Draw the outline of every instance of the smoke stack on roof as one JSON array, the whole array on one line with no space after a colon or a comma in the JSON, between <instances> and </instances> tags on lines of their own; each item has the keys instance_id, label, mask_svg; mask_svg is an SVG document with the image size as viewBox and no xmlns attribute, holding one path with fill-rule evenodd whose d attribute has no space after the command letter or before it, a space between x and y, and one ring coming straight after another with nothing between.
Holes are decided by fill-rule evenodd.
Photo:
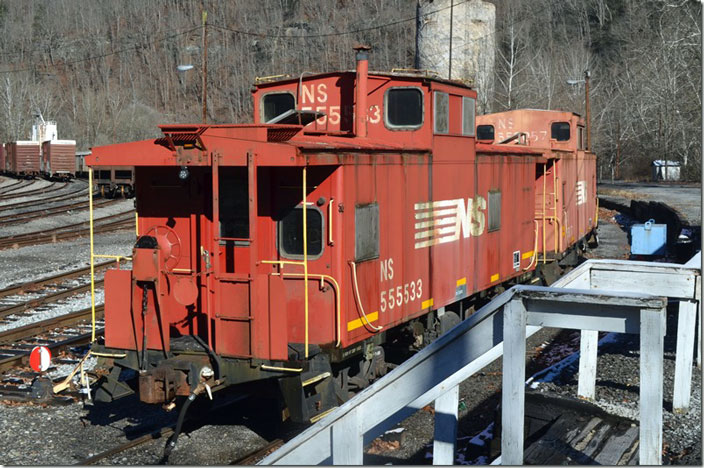
<instances>
[{"instance_id":1,"label":"smoke stack on roof","mask_svg":"<svg viewBox=\"0 0 704 468\"><path fill-rule=\"evenodd\" d=\"M355 136L363 138L367 137L367 107L368 57L368 53L372 48L368 45L360 45L353 47L357 51L356 58L356 71L355 94Z\"/></svg>"}]
</instances>

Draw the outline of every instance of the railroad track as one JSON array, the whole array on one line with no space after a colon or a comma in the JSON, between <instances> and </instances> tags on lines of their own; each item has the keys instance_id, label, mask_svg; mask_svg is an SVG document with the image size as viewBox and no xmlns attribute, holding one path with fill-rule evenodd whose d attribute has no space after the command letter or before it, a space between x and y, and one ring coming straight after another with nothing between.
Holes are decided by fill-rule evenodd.
<instances>
[{"instance_id":1,"label":"railroad track","mask_svg":"<svg viewBox=\"0 0 704 468\"><path fill-rule=\"evenodd\" d=\"M90 274L90 266L77 269L43 278L38 280L29 281L21 284L10 286L0 290L0 299L14 295L37 291L39 288L46 287L50 285L57 285L67 280ZM114 260L94 264L94 271L101 271L108 268L116 263Z\"/></svg>"},{"instance_id":2,"label":"railroad track","mask_svg":"<svg viewBox=\"0 0 704 468\"><path fill-rule=\"evenodd\" d=\"M60 184L53 182L48 185L44 187L37 189L19 192L13 193L6 193L0 194L0 200L4 200L14 198L23 197L27 196L32 195L42 194L47 192L60 190L68 185L68 181ZM59 188L55 186L60 185Z\"/></svg>"},{"instance_id":3,"label":"railroad track","mask_svg":"<svg viewBox=\"0 0 704 468\"><path fill-rule=\"evenodd\" d=\"M91 283L86 283L37 298L22 302L18 304L2 308L0 308L0 319L3 319L11 315L16 315L46 304L57 302L62 299L76 295L85 292L89 291L91 287ZM102 279L96 280L94 284L96 288L103 286L105 280Z\"/></svg>"},{"instance_id":4,"label":"railroad track","mask_svg":"<svg viewBox=\"0 0 704 468\"><path fill-rule=\"evenodd\" d=\"M77 465L92 465L110 458L133 448L158 440L162 440L166 442L167 438L174 434L176 424L172 424L153 431L80 461ZM267 443L264 447L253 450L239 458L231 462L230 465L252 465L283 445L284 441L280 438ZM228 406L239 403L246 399L248 395L241 395L232 400L222 403L206 413L195 417L186 417L185 424L191 430L208 421L212 414Z\"/></svg>"},{"instance_id":5,"label":"railroad track","mask_svg":"<svg viewBox=\"0 0 704 468\"><path fill-rule=\"evenodd\" d=\"M54 215L64 214L71 211L77 211L89 209L89 203L87 200L68 204L33 210L17 214L13 214L0 216L0 224L3 226L9 226L27 222L27 221ZM116 203L118 200L102 199L93 203L95 208Z\"/></svg>"},{"instance_id":6,"label":"railroad track","mask_svg":"<svg viewBox=\"0 0 704 468\"><path fill-rule=\"evenodd\" d=\"M0 195L3 194L16 190L18 187L15 186L24 184L25 180L18 180L13 183L5 185L1 187L0 188Z\"/></svg>"},{"instance_id":7,"label":"railroad track","mask_svg":"<svg viewBox=\"0 0 704 468\"><path fill-rule=\"evenodd\" d=\"M0 205L0 211L12 210L29 206L40 205L52 202L64 201L74 199L81 197L86 197L87 193L87 189L84 187L69 193L65 193L33 200L2 205Z\"/></svg>"},{"instance_id":8,"label":"railroad track","mask_svg":"<svg viewBox=\"0 0 704 468\"><path fill-rule=\"evenodd\" d=\"M27 364L31 350L34 346L41 345L48 347L54 355L69 348L90 343L92 338L91 323L92 311L90 307L72 313L64 314L24 326L11 329L0 332L0 373L4 373L11 369L24 366ZM100 304L95 307L96 321L103 319L104 305ZM96 327L96 336L101 336L105 329ZM89 331L83 331L86 327Z\"/></svg>"},{"instance_id":9,"label":"railroad track","mask_svg":"<svg viewBox=\"0 0 704 468\"><path fill-rule=\"evenodd\" d=\"M32 245L47 243L54 243L59 241L87 235L89 232L89 221L82 222L51 229L0 238L0 249L15 248ZM100 233L109 232L120 229L130 228L134 229L134 209L120 214L94 219L94 233Z\"/></svg>"}]
</instances>

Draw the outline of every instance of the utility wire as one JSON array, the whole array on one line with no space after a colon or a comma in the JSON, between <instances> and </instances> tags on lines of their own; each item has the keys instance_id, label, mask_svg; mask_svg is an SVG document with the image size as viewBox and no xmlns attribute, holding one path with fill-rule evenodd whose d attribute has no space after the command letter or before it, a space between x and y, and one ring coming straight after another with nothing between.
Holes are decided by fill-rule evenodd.
<instances>
[{"instance_id":1,"label":"utility wire","mask_svg":"<svg viewBox=\"0 0 704 468\"><path fill-rule=\"evenodd\" d=\"M214 23L209 23L209 25L219 29L243 35L267 38L305 39L312 38L335 37L360 33L381 29L417 20L418 16L414 16L374 26L341 32L297 35L268 34L257 32L247 31L231 28ZM455 4L425 13L422 17L430 16L439 12L453 8L469 2L471 0L462 0Z\"/></svg>"},{"instance_id":2,"label":"utility wire","mask_svg":"<svg viewBox=\"0 0 704 468\"><path fill-rule=\"evenodd\" d=\"M0 70L0 74L16 73L36 70L38 68L42 68L46 69L62 67L99 59L128 52L137 51L146 48L151 45L171 39L202 29L203 26L197 26L189 29L153 40L136 44L132 46L102 54L74 60L52 64L54 65L36 64L18 69L4 70Z\"/></svg>"}]
</instances>

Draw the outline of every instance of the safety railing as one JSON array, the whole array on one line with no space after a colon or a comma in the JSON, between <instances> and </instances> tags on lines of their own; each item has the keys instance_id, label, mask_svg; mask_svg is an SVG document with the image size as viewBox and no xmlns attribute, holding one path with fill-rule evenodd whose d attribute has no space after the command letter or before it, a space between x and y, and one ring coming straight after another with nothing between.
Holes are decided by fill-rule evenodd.
<instances>
[{"instance_id":1,"label":"safety railing","mask_svg":"<svg viewBox=\"0 0 704 468\"><path fill-rule=\"evenodd\" d=\"M639 455L641 464L660 464L662 443L663 353L667 297L680 298L680 314L691 315L688 305L683 308L681 304L700 301L700 271L694 267L671 264L618 261L588 261L559 280L550 288L516 286L497 297L467 320L462 322L409 360L347 402L263 460L259 464L362 464L363 447L384 431L430 403L435 402L435 419L434 464L453 464L457 425L458 385L463 381L503 354L502 419L501 460L502 464L521 464L523 460L523 428L525 376L525 339L544 326L582 330L583 340L588 341L600 331L641 334L640 407L640 432ZM684 394L685 381L691 374L692 338L685 337L681 342L678 335L678 358L690 357L689 374L680 371L680 388ZM591 363L580 363L580 368L597 369L595 360ZM613 290L626 284L633 285L625 291ZM585 378L580 391L584 392L590 379ZM633 291L637 284L649 293ZM613 276L625 276L626 280L614 280ZM687 367L686 361L675 366ZM611 290L596 289L605 286Z\"/></svg>"}]
</instances>

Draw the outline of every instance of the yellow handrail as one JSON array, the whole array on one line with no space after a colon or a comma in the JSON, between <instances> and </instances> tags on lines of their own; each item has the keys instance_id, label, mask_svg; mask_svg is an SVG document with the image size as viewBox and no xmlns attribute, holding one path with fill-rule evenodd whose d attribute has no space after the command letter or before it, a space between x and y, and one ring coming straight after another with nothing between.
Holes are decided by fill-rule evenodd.
<instances>
[{"instance_id":1,"label":"yellow handrail","mask_svg":"<svg viewBox=\"0 0 704 468\"><path fill-rule=\"evenodd\" d=\"M307 359L309 354L308 349L309 330L308 329L308 310L309 306L308 289L308 275L307 252L307 205L306 201L307 195L307 189L306 185L307 181L307 170L306 166L303 166L302 171L302 192L303 214L303 251L304 283L304 311L305 333L305 339L304 343L305 349L305 358Z\"/></svg>"},{"instance_id":2,"label":"yellow handrail","mask_svg":"<svg viewBox=\"0 0 704 468\"><path fill-rule=\"evenodd\" d=\"M535 238L534 245L533 254L531 257L531 261L528 266L522 270L526 271L533 267L534 262L537 258L538 238L539 224L538 220L534 220L535 226Z\"/></svg>"},{"instance_id":3,"label":"yellow handrail","mask_svg":"<svg viewBox=\"0 0 704 468\"><path fill-rule=\"evenodd\" d=\"M95 290L94 267L94 241L93 218L93 171L90 167L88 171L89 179L89 227L90 249L90 261L91 283L91 324L92 322L91 342L95 342L96 338L95 333L95 326L96 322L95 317Z\"/></svg>"},{"instance_id":4,"label":"yellow handrail","mask_svg":"<svg viewBox=\"0 0 704 468\"><path fill-rule=\"evenodd\" d=\"M328 280L333 286L335 290L336 300L336 346L340 347L341 341L341 290L339 284L335 279L335 278L329 275L309 273L307 276L322 280ZM278 273L283 277L287 276L294 277L303 277L302 273L282 273ZM275 262L265 262L268 263L277 263ZM307 281L306 283L306 289L307 287Z\"/></svg>"}]
</instances>

